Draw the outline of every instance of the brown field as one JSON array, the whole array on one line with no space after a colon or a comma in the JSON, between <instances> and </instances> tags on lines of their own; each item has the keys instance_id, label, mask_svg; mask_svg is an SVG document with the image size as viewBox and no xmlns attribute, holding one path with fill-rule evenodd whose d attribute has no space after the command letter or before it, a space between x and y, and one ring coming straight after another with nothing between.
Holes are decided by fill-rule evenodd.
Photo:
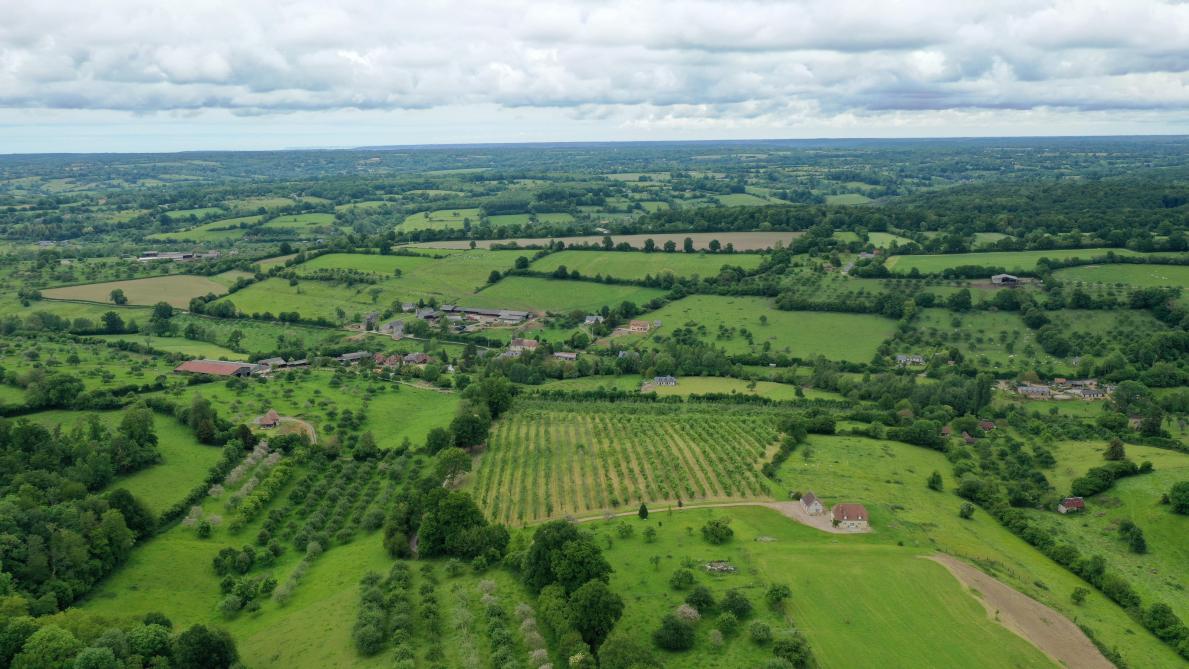
<instances>
[{"instance_id":1,"label":"brown field","mask_svg":"<svg viewBox=\"0 0 1189 669\"><path fill-rule=\"evenodd\" d=\"M614 243L626 242L635 248L642 248L645 240L651 238L660 248L666 241L673 240L680 249L685 237L691 238L697 250L707 248L711 240L717 239L724 245L732 243L737 251L763 250L771 248L778 243L788 244L804 233L801 232L725 232L721 233L672 233L629 235L611 235ZM544 238L524 238L497 240L479 240L475 242L478 248L488 248L493 244L506 244L514 242L522 246L543 246L553 241L563 241L567 244L599 244L603 239L603 235ZM412 246L426 248L457 249L468 249L470 244L470 240L456 240L413 244Z\"/></svg>"}]
</instances>

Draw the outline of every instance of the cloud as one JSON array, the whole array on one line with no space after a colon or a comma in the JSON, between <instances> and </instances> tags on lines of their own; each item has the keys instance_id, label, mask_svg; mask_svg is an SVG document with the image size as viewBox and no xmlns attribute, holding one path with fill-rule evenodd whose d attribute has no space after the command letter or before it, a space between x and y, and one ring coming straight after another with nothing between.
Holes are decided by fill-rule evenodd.
<instances>
[{"instance_id":1,"label":"cloud","mask_svg":"<svg viewBox=\"0 0 1189 669\"><path fill-rule=\"evenodd\" d=\"M832 123L935 111L1045 110L1045 114L1147 110L1184 114L1189 102L1189 4L1156 0L994 0L942 3L920 0L553 0L440 0L417 3L400 0L189 0L185 3L136 0L85 2L0 0L0 108L168 113L221 112L242 116L320 112L472 108L560 110L575 120L612 119L624 126L696 127L766 122L794 126L803 122Z\"/></svg>"}]
</instances>

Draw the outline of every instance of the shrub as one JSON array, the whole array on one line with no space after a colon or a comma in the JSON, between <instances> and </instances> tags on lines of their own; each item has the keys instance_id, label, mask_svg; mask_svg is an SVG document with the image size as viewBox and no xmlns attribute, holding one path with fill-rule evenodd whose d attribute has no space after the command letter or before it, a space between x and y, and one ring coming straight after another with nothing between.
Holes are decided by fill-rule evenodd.
<instances>
[{"instance_id":1,"label":"shrub","mask_svg":"<svg viewBox=\"0 0 1189 669\"><path fill-rule=\"evenodd\" d=\"M773 635L769 625L760 621L753 621L748 628L748 633L751 640L757 644L766 644L772 641Z\"/></svg>"},{"instance_id":2,"label":"shrub","mask_svg":"<svg viewBox=\"0 0 1189 669\"><path fill-rule=\"evenodd\" d=\"M733 538L734 532L730 525L730 519L726 518L717 518L709 520L701 529L701 532L704 539L711 544L720 545L725 543Z\"/></svg>"},{"instance_id":3,"label":"shrub","mask_svg":"<svg viewBox=\"0 0 1189 669\"><path fill-rule=\"evenodd\" d=\"M693 589L686 598L685 602L692 606L700 612L704 613L713 609L715 605L715 600L713 595L707 587L700 585Z\"/></svg>"},{"instance_id":4,"label":"shrub","mask_svg":"<svg viewBox=\"0 0 1189 669\"><path fill-rule=\"evenodd\" d=\"M734 614L738 619L744 619L750 616L753 610L753 605L744 595L737 590L730 590L723 599L721 606L724 610Z\"/></svg>"},{"instance_id":5,"label":"shrub","mask_svg":"<svg viewBox=\"0 0 1189 669\"><path fill-rule=\"evenodd\" d=\"M726 635L732 635L738 630L739 620L735 614L729 611L726 611L718 616L715 623L716 628Z\"/></svg>"},{"instance_id":6,"label":"shrub","mask_svg":"<svg viewBox=\"0 0 1189 669\"><path fill-rule=\"evenodd\" d=\"M671 577L669 583L673 589L682 590L686 589L694 585L695 581L694 575L690 570L682 568L675 571Z\"/></svg>"},{"instance_id":7,"label":"shrub","mask_svg":"<svg viewBox=\"0 0 1189 669\"><path fill-rule=\"evenodd\" d=\"M698 610L689 604L680 604L674 611L674 615L682 621L693 624L697 622L702 618Z\"/></svg>"},{"instance_id":8,"label":"shrub","mask_svg":"<svg viewBox=\"0 0 1189 669\"><path fill-rule=\"evenodd\" d=\"M683 651L692 648L695 638L695 633L692 625L679 619L673 614L668 614L662 620L660 626L653 634L653 640L661 648L671 651Z\"/></svg>"}]
</instances>

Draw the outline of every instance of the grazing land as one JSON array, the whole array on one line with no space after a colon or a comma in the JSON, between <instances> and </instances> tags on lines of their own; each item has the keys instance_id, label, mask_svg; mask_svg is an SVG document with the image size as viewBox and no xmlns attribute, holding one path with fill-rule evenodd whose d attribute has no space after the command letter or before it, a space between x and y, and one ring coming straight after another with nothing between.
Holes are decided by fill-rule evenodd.
<instances>
[{"instance_id":1,"label":"grazing land","mask_svg":"<svg viewBox=\"0 0 1189 669\"><path fill-rule=\"evenodd\" d=\"M597 275L632 280L641 280L647 276L658 277L665 274L683 277L696 276L715 276L725 264L749 270L758 267L763 257L757 254L649 253L579 251L563 251L554 253L532 263L530 269L541 272L553 272L563 266L570 272L579 271L582 276L593 277Z\"/></svg>"},{"instance_id":2,"label":"grazing land","mask_svg":"<svg viewBox=\"0 0 1189 669\"><path fill-rule=\"evenodd\" d=\"M1136 287L1156 287L1160 286L1189 287L1189 266L1182 265L1134 264L1105 264L1101 265L1089 265L1058 270L1053 276L1063 281L1096 284L1123 284Z\"/></svg>"},{"instance_id":3,"label":"grazing land","mask_svg":"<svg viewBox=\"0 0 1189 669\"><path fill-rule=\"evenodd\" d=\"M632 286L602 284L583 281L566 281L528 277L509 277L475 294L461 299L458 304L469 307L518 309L539 312L596 311L605 306L616 306L625 301L642 304L664 295L664 290Z\"/></svg>"},{"instance_id":4,"label":"grazing land","mask_svg":"<svg viewBox=\"0 0 1189 669\"><path fill-rule=\"evenodd\" d=\"M72 286L43 290L43 296L51 299L76 300L111 303L111 293L116 290L122 290L129 304L138 305L152 305L163 301L177 308L188 308L191 298L212 294L220 295L227 292L227 286L208 277L189 275L169 275L157 277Z\"/></svg>"},{"instance_id":5,"label":"grazing land","mask_svg":"<svg viewBox=\"0 0 1189 669\"><path fill-rule=\"evenodd\" d=\"M662 247L666 241L673 241L680 248L686 238L691 239L696 250L707 250L711 241L718 240L721 245L732 244L737 251L748 251L765 250L780 245L786 246L803 233L797 232L770 233L765 232L726 232L722 233L668 233L633 235L610 235L614 244L625 243L636 249L641 249L647 239L652 239L658 247ZM512 244L523 246L543 246L554 241L561 241L567 244L592 245L603 244L604 235L546 238L538 237L476 241L477 245L482 248ZM431 242L419 244L430 248L461 249L469 248L469 242Z\"/></svg>"},{"instance_id":6,"label":"grazing land","mask_svg":"<svg viewBox=\"0 0 1189 669\"><path fill-rule=\"evenodd\" d=\"M930 256L916 255L894 256L888 260L887 267L896 273L905 274L915 269L924 274L940 273L944 270L968 265L1003 268L1008 271L1030 271L1035 269L1037 261L1043 258L1054 260L1066 260L1074 258L1089 259L1112 253L1116 255L1138 257L1144 255L1127 249L1088 248L1084 249L1056 249L1040 251L1019 251L934 255Z\"/></svg>"}]
</instances>

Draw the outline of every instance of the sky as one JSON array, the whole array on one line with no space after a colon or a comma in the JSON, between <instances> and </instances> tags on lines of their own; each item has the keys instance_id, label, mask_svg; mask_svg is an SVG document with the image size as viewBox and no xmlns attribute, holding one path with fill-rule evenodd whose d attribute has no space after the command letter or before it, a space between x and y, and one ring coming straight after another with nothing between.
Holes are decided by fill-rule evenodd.
<instances>
[{"instance_id":1,"label":"sky","mask_svg":"<svg viewBox=\"0 0 1189 669\"><path fill-rule=\"evenodd\" d=\"M419 0L37 0L0 0L0 153L264 149L453 143L850 137L1189 134L1189 3L1157 0L802 0Z\"/></svg>"}]
</instances>

